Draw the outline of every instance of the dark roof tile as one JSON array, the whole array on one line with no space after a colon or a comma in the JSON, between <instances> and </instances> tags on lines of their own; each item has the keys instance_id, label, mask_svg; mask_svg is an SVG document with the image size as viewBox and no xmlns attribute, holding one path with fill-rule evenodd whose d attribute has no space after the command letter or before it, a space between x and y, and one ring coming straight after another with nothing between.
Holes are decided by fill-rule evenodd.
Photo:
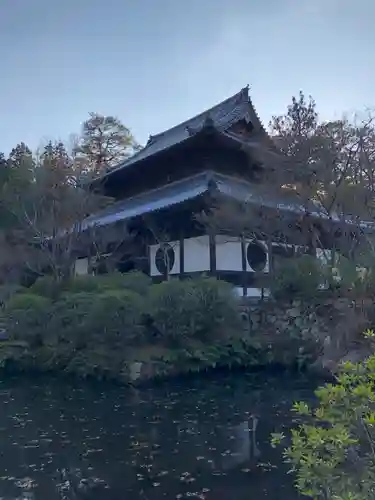
<instances>
[{"instance_id":1,"label":"dark roof tile","mask_svg":"<svg viewBox=\"0 0 375 500\"><path fill-rule=\"evenodd\" d=\"M266 133L249 97L248 87L245 87L239 92L211 108L196 116L174 127L156 135L150 136L146 146L119 165L104 175L102 178L110 176L115 172L122 170L149 157L184 141L201 130L206 125L208 120L218 131L224 131L228 129L235 123L241 120L245 120L251 122L256 132L262 132Z\"/></svg>"},{"instance_id":2,"label":"dark roof tile","mask_svg":"<svg viewBox=\"0 0 375 500\"><path fill-rule=\"evenodd\" d=\"M211 183L214 182L219 192L241 202L267 207L287 213L301 214L306 213L307 207L302 205L297 199L293 201L279 198L261 192L259 187L243 180L209 171L207 171L192 177L184 179L120 202L115 203L104 210L91 216L84 220L82 226L83 230L95 226L104 226L163 209L197 197L208 191ZM330 220L334 222L340 222L344 220L334 216L330 217L318 206L312 203L308 208L311 216L320 219ZM358 225L363 229L374 230L374 224L363 221ZM346 219L348 224L356 224L352 221Z\"/></svg>"}]
</instances>

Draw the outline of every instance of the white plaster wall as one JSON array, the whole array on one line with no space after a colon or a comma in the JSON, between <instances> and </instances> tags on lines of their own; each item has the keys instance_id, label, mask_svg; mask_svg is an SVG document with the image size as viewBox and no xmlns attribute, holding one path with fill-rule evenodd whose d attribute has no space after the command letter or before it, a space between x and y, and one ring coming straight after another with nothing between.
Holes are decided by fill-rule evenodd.
<instances>
[{"instance_id":1,"label":"white plaster wall","mask_svg":"<svg viewBox=\"0 0 375 500\"><path fill-rule=\"evenodd\" d=\"M242 271L242 258L241 241L239 238L229 237L222 235L218 235L216 238L216 269L219 270L238 271Z\"/></svg>"},{"instance_id":2,"label":"white plaster wall","mask_svg":"<svg viewBox=\"0 0 375 500\"><path fill-rule=\"evenodd\" d=\"M209 271L210 269L209 235L205 235L200 237L185 239L184 242L184 272Z\"/></svg>"},{"instance_id":3,"label":"white plaster wall","mask_svg":"<svg viewBox=\"0 0 375 500\"><path fill-rule=\"evenodd\" d=\"M157 251L161 245L158 244L149 246L150 269L150 276L159 276L162 274L158 270L155 263L155 259ZM169 274L180 274L180 258L179 245L180 247L179 241L173 241L167 243L174 249L175 259L173 267Z\"/></svg>"},{"instance_id":4,"label":"white plaster wall","mask_svg":"<svg viewBox=\"0 0 375 500\"><path fill-rule=\"evenodd\" d=\"M247 294L246 296L250 298L261 298L262 296L262 289L260 288L252 287L248 287L247 290ZM233 289L233 293L237 296L242 297L244 296L244 292L243 287L234 287ZM270 295L270 290L264 287L263 292L263 297L269 297Z\"/></svg>"},{"instance_id":5,"label":"white plaster wall","mask_svg":"<svg viewBox=\"0 0 375 500\"><path fill-rule=\"evenodd\" d=\"M250 240L246 240L246 245L245 249L246 253L246 257L247 257L247 247L249 243L256 243L262 246L263 246L264 249L266 253L267 257L266 265L263 271L260 272L265 273L269 273L269 252L267 243L263 241L254 240L248 239ZM246 270L251 272L255 272L250 266L246 258Z\"/></svg>"},{"instance_id":6,"label":"white plaster wall","mask_svg":"<svg viewBox=\"0 0 375 500\"><path fill-rule=\"evenodd\" d=\"M261 298L262 296L262 290L261 288L249 287L247 289L247 296L250 297L256 297ZM270 290L266 288L264 288L263 291L263 297L269 297L270 295Z\"/></svg>"},{"instance_id":7,"label":"white plaster wall","mask_svg":"<svg viewBox=\"0 0 375 500\"><path fill-rule=\"evenodd\" d=\"M244 296L244 292L243 287L234 287L233 290L234 295L237 296L243 297Z\"/></svg>"},{"instance_id":8,"label":"white plaster wall","mask_svg":"<svg viewBox=\"0 0 375 500\"><path fill-rule=\"evenodd\" d=\"M89 263L88 258L80 258L75 261L74 271L75 275L87 275L88 273L88 267Z\"/></svg>"}]
</instances>

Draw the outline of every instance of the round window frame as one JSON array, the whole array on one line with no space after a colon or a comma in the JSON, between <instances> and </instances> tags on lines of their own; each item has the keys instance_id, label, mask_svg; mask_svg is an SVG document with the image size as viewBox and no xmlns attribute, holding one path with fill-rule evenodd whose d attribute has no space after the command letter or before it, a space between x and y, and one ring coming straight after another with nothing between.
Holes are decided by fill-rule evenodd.
<instances>
[{"instance_id":1,"label":"round window frame","mask_svg":"<svg viewBox=\"0 0 375 500\"><path fill-rule=\"evenodd\" d=\"M163 243L165 244L160 245L155 254L155 266L158 272L162 275L168 275L172 270L174 266L176 257L174 248L168 243ZM167 252L168 258L168 267L167 269L166 261L164 257L165 256L165 252Z\"/></svg>"},{"instance_id":2,"label":"round window frame","mask_svg":"<svg viewBox=\"0 0 375 500\"><path fill-rule=\"evenodd\" d=\"M267 251L261 243L254 241L249 243L248 244L246 250L246 258L247 262L251 269L255 272L263 272L266 270L268 259L268 255ZM256 261L254 263L251 254L252 249L258 252L258 257L262 252L262 259L256 257Z\"/></svg>"}]
</instances>

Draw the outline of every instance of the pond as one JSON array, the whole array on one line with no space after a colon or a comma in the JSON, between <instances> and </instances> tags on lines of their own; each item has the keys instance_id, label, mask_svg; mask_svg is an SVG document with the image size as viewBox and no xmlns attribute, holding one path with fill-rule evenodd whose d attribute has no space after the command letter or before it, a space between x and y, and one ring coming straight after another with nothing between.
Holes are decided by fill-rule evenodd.
<instances>
[{"instance_id":1,"label":"pond","mask_svg":"<svg viewBox=\"0 0 375 500\"><path fill-rule=\"evenodd\" d=\"M236 373L231 375L202 375L191 380L164 383L156 387L134 390L107 383L75 382L47 377L13 377L0 382L1 411L0 416L1 449L0 462L0 499L30 498L35 500L80 499L104 500L145 499L151 500L195 498L213 500L285 499L292 500L297 497L292 483L293 479L282 462L280 450L272 449L269 444L270 432L285 431L294 424L290 408L293 401L298 399L311 400L316 383L295 376Z\"/></svg>"}]
</instances>

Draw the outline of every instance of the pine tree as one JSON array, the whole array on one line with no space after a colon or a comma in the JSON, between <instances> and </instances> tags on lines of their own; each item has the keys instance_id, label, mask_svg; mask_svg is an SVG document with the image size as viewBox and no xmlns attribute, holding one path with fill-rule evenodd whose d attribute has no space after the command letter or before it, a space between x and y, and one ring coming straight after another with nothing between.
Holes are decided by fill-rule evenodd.
<instances>
[{"instance_id":1,"label":"pine tree","mask_svg":"<svg viewBox=\"0 0 375 500\"><path fill-rule=\"evenodd\" d=\"M75 148L75 152L77 160L85 165L86 170L94 174L100 174L117 165L133 154L139 147L130 131L118 118L111 116L105 116L95 113L90 113L90 118L84 122L82 129L81 135Z\"/></svg>"}]
</instances>

